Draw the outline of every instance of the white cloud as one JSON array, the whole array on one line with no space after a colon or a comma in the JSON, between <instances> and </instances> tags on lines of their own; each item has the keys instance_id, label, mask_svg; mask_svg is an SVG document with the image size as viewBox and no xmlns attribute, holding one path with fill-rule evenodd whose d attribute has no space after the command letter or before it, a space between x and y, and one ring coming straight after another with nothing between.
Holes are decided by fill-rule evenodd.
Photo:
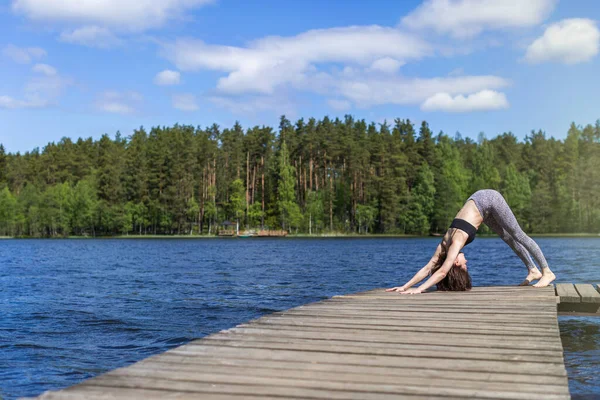
<instances>
[{"instance_id":1,"label":"white cloud","mask_svg":"<svg viewBox=\"0 0 600 400\"><path fill-rule=\"evenodd\" d=\"M352 105L349 101L346 100L330 99L326 103L333 109L339 111L346 111L350 109L351 109Z\"/></svg>"},{"instance_id":2,"label":"white cloud","mask_svg":"<svg viewBox=\"0 0 600 400\"><path fill-rule=\"evenodd\" d=\"M329 106L338 111L344 111L355 107L363 109L385 104L406 105L419 105L429 98L439 93L448 93L453 96L476 93L489 89L497 89L509 86L510 82L503 78L495 76L466 76L429 78L425 79L386 75L377 77L368 71L358 72L354 71L351 75L346 71L342 71L337 74L330 74L319 72L312 74L293 88L298 90L329 97L336 96L326 101ZM295 105L289 102L290 96L285 90L278 90L274 93L266 95L235 95L225 94L208 98L211 102L236 114L254 114L261 112L270 111L275 114L292 114L295 110Z\"/></svg>"},{"instance_id":3,"label":"white cloud","mask_svg":"<svg viewBox=\"0 0 600 400\"><path fill-rule=\"evenodd\" d=\"M96 108L101 111L120 114L131 114L136 111L136 107L143 99L142 95L136 92L131 91L127 92L107 91L102 93L96 103Z\"/></svg>"},{"instance_id":4,"label":"white cloud","mask_svg":"<svg viewBox=\"0 0 600 400\"><path fill-rule=\"evenodd\" d=\"M57 73L53 75L47 75L34 77L25 85L25 92L34 97L38 97L43 99L54 100L61 96L67 88L73 84L73 81L69 78L61 76Z\"/></svg>"},{"instance_id":5,"label":"white cloud","mask_svg":"<svg viewBox=\"0 0 600 400\"><path fill-rule=\"evenodd\" d=\"M98 105L99 109L106 112L110 113L125 114L130 114L134 112L134 108L126 104L117 102L105 102L107 103L102 103Z\"/></svg>"},{"instance_id":6,"label":"white cloud","mask_svg":"<svg viewBox=\"0 0 600 400\"><path fill-rule=\"evenodd\" d=\"M406 60L418 59L432 54L433 50L427 43L415 36L404 33L396 29L377 26L353 26L349 27L313 30L291 37L271 36L252 42L246 47L240 47L209 45L201 41L180 39L164 47L163 54L181 70L192 71L206 69L226 72L228 75L219 79L216 88L223 93L237 94L251 92L267 94L273 93L279 86L302 83L307 75L315 72L317 63L351 63L368 66L380 59L388 57L402 63Z\"/></svg>"},{"instance_id":7,"label":"white cloud","mask_svg":"<svg viewBox=\"0 0 600 400\"><path fill-rule=\"evenodd\" d=\"M440 34L450 34L458 38L466 38L475 36L485 30L531 27L539 24L547 18L556 5L557 0L427 0L401 20L402 25L414 30L433 30Z\"/></svg>"},{"instance_id":8,"label":"white cloud","mask_svg":"<svg viewBox=\"0 0 600 400\"><path fill-rule=\"evenodd\" d=\"M363 108L385 104L408 105L420 105L429 98L439 93L446 93L450 96L470 95L486 90L498 90L511 84L505 78L491 75L471 76L464 75L427 78L409 78L396 73L404 63L435 55L432 46L413 34L408 34L398 29L378 26L352 26L350 27L313 30L289 37L272 36L253 41L242 47L211 45L198 40L180 39L163 46L162 55L172 62L181 71L213 70L224 73L216 82L216 90L207 100L236 114L252 114L265 111L289 114L296 107L287 100L291 91L306 92L326 96L328 106L337 110L346 110L354 107Z\"/></svg>"},{"instance_id":9,"label":"white cloud","mask_svg":"<svg viewBox=\"0 0 600 400\"><path fill-rule=\"evenodd\" d=\"M211 0L124 0L12 0L12 10L16 13L21 14L34 21L65 22L80 25L95 25L114 28L123 31L138 32L164 25L168 20L181 17L186 10L193 9L212 2Z\"/></svg>"},{"instance_id":10,"label":"white cloud","mask_svg":"<svg viewBox=\"0 0 600 400\"><path fill-rule=\"evenodd\" d=\"M154 83L158 85L178 85L180 82L180 73L176 71L168 70L164 70L156 75L154 79Z\"/></svg>"},{"instance_id":11,"label":"white cloud","mask_svg":"<svg viewBox=\"0 0 600 400\"><path fill-rule=\"evenodd\" d=\"M57 74L57 70L53 67L47 64L41 64L41 63L33 66L32 71L38 73L48 76L56 76Z\"/></svg>"},{"instance_id":12,"label":"white cloud","mask_svg":"<svg viewBox=\"0 0 600 400\"><path fill-rule=\"evenodd\" d=\"M208 97L209 101L218 107L226 109L233 114L238 115L255 116L258 114L267 112L279 115L285 115L291 118L296 114L296 106L290 101L289 96L281 95L265 96L267 95L250 95L248 96L241 96L233 98L224 96L214 96Z\"/></svg>"},{"instance_id":13,"label":"white cloud","mask_svg":"<svg viewBox=\"0 0 600 400\"><path fill-rule=\"evenodd\" d=\"M327 83L320 83L327 88L324 93L336 93L351 101L358 106L364 108L376 105L388 104L409 105L419 104L438 93L446 93L450 95L467 94L475 93L489 88L496 89L508 86L509 82L503 78L495 76L459 76L457 77L417 78L408 79L401 77L391 78L387 77L379 78L359 77L349 80L344 79L324 78L324 81L331 79L329 83L333 87L327 87Z\"/></svg>"},{"instance_id":14,"label":"white cloud","mask_svg":"<svg viewBox=\"0 0 600 400\"><path fill-rule=\"evenodd\" d=\"M3 50L3 55L11 59L15 62L23 64L31 63L34 59L38 59L43 57L47 54L45 50L41 48L37 47L22 48L15 46L11 44L6 46Z\"/></svg>"},{"instance_id":15,"label":"white cloud","mask_svg":"<svg viewBox=\"0 0 600 400\"><path fill-rule=\"evenodd\" d=\"M483 90L467 96L459 95L453 97L448 93L438 93L426 99L421 106L422 111L468 112L505 109L509 107L509 104L504 93L491 90Z\"/></svg>"},{"instance_id":16,"label":"white cloud","mask_svg":"<svg viewBox=\"0 0 600 400\"><path fill-rule=\"evenodd\" d=\"M385 73L393 73L397 72L399 68L404 64L399 61L389 57L385 57L377 60L372 63L370 69L374 71L377 71Z\"/></svg>"},{"instance_id":17,"label":"white cloud","mask_svg":"<svg viewBox=\"0 0 600 400\"><path fill-rule=\"evenodd\" d=\"M546 29L543 35L534 41L528 48L525 56L525 60L530 63L539 63L547 61L554 61L566 64L574 64L588 61L599 53L600 32L594 20L578 18L576 19L566 19L550 25Z\"/></svg>"},{"instance_id":18,"label":"white cloud","mask_svg":"<svg viewBox=\"0 0 600 400\"><path fill-rule=\"evenodd\" d=\"M448 76L459 76L464 75L464 68L460 67L454 69L448 73Z\"/></svg>"},{"instance_id":19,"label":"white cloud","mask_svg":"<svg viewBox=\"0 0 600 400\"><path fill-rule=\"evenodd\" d=\"M45 107L49 105L47 101L37 98L33 97L23 100L19 100L9 96L0 96L0 109L10 109L33 108L41 108Z\"/></svg>"},{"instance_id":20,"label":"white cloud","mask_svg":"<svg viewBox=\"0 0 600 400\"><path fill-rule=\"evenodd\" d=\"M90 47L102 48L106 49L121 45L123 41L116 36L107 28L95 26L85 26L83 27L62 32L59 38L63 42L82 45Z\"/></svg>"},{"instance_id":21,"label":"white cloud","mask_svg":"<svg viewBox=\"0 0 600 400\"><path fill-rule=\"evenodd\" d=\"M23 99L17 99L11 96L4 95L0 97L0 108L12 109L29 108L42 108L51 106L56 104L58 100L64 93L67 88L73 84L73 81L67 77L61 76L55 68L46 64L37 64L32 67L32 71L37 74L29 79L25 85L23 92Z\"/></svg>"},{"instance_id":22,"label":"white cloud","mask_svg":"<svg viewBox=\"0 0 600 400\"><path fill-rule=\"evenodd\" d=\"M179 110L186 111L197 111L199 108L197 104L195 96L191 94L176 94L172 98L173 107Z\"/></svg>"},{"instance_id":23,"label":"white cloud","mask_svg":"<svg viewBox=\"0 0 600 400\"><path fill-rule=\"evenodd\" d=\"M134 108L126 104L117 102L105 102L107 103L102 103L97 106L103 111L111 113L126 114L130 114L134 112Z\"/></svg>"}]
</instances>

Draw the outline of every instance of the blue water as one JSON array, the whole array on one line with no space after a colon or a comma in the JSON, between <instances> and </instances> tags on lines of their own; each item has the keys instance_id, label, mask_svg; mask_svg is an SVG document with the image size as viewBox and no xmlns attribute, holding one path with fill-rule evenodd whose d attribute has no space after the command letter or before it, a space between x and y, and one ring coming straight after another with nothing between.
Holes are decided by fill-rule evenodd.
<instances>
[{"instance_id":1,"label":"blue water","mask_svg":"<svg viewBox=\"0 0 600 400\"><path fill-rule=\"evenodd\" d=\"M66 387L86 379L262 315L337 295L402 284L428 260L439 240L424 239L261 239L185 240L0 240L0 398L7 399L36 395L46 390ZM584 318L561 317L560 323L572 394L576 397L592 394L600 396L600 317ZM578 239L539 238L539 243L560 282L600 282L600 238ZM465 249L474 285L511 285L520 283L526 272L520 261L502 241L496 238L479 238Z\"/></svg>"}]
</instances>

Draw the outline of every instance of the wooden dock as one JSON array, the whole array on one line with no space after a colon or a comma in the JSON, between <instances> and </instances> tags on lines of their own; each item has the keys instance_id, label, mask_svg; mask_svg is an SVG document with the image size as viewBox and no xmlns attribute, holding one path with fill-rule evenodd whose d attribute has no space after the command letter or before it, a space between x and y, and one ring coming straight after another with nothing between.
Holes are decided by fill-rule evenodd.
<instances>
[{"instance_id":1,"label":"wooden dock","mask_svg":"<svg viewBox=\"0 0 600 400\"><path fill-rule=\"evenodd\" d=\"M564 315L575 314L573 315L584 314L596 315L600 316L600 285L584 284L576 284L566 283L564 284L556 284L556 295L560 298L560 302L558 305L558 310L560 314Z\"/></svg>"},{"instance_id":2,"label":"wooden dock","mask_svg":"<svg viewBox=\"0 0 600 400\"><path fill-rule=\"evenodd\" d=\"M126 367L105 374L64 390L42 394L41 399L274 399L438 399L461 398L504 399L570 399L557 318L557 298L553 287L538 289L530 287L480 287L468 292L436 292L410 296L378 290L342 296L272 314L192 342Z\"/></svg>"}]
</instances>

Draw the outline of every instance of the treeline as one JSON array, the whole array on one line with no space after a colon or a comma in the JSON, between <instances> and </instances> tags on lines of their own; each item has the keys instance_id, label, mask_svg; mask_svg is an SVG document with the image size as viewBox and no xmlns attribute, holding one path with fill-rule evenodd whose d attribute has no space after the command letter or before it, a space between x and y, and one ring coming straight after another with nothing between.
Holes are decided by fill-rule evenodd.
<instances>
[{"instance_id":1,"label":"treeline","mask_svg":"<svg viewBox=\"0 0 600 400\"><path fill-rule=\"evenodd\" d=\"M237 122L232 128L180 126L137 129L130 137L104 135L98 140L80 139L75 142L68 138L24 154L7 154L0 144L0 236L52 237L75 235L98 236L120 234L213 234L224 220L239 221L241 227L266 227L306 233L396 233L425 234L444 231L469 195L480 188L493 188L502 192L526 231L540 233L600 232L600 121L584 127L571 126L564 141L548 138L543 131L532 132L522 142L509 132L488 140L482 133L477 142L459 135L434 134L425 121L417 129L409 120L396 119L393 125L369 123L347 116L343 119L299 119L294 125L283 116L277 129L258 126L245 130Z\"/></svg>"}]
</instances>

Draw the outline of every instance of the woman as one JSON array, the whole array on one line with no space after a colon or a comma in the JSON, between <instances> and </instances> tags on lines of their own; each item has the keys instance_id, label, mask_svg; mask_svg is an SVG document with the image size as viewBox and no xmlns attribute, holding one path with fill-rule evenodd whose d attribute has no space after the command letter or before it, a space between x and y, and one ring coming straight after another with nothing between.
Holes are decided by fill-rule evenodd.
<instances>
[{"instance_id":1,"label":"woman","mask_svg":"<svg viewBox=\"0 0 600 400\"><path fill-rule=\"evenodd\" d=\"M407 294L421 293L437 283L438 290L462 291L471 289L471 279L467 270L467 262L460 249L474 240L477 229L484 222L509 245L526 265L529 271L527 276L521 285L527 285L534 280L540 279L533 287L546 287L555 279L555 275L551 271L541 250L534 240L527 236L520 227L515 217L507 203L500 193L494 190L480 190L473 194L458 213L443 238L430 261L409 281L405 285L388 289L385 291L395 291ZM423 284L417 288L410 288L424 279L429 275L431 277ZM542 272L533 264L532 256L541 268Z\"/></svg>"}]
</instances>

